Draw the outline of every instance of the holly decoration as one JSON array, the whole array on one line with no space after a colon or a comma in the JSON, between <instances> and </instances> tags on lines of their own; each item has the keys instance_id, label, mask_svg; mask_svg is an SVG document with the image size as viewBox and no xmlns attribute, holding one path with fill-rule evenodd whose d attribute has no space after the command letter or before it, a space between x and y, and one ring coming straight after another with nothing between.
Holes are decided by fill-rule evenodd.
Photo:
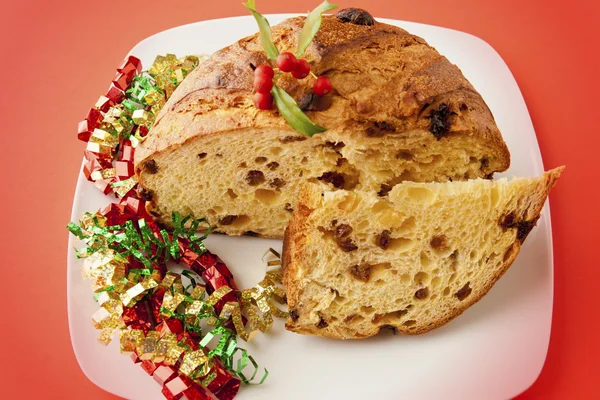
<instances>
[{"instance_id":1,"label":"holly decoration","mask_svg":"<svg viewBox=\"0 0 600 400\"><path fill-rule=\"evenodd\" d=\"M339 6L330 3L326 0L308 14L299 37L296 54L289 52L280 52L273 43L269 21L256 10L254 0L249 0L244 5L248 8L256 20L259 27L259 36L260 42L268 57L276 63L277 71L268 65L260 65L255 69L253 86L255 93L253 99L255 106L261 110L272 109L273 102L280 113L292 128L309 137L315 134L324 132L326 128L313 123L289 94L276 84L278 78L284 73L290 73L295 79L304 79L311 75L315 78L313 89L314 93L319 96L324 96L331 92L332 84L326 76L317 77L311 72L310 61L300 58L314 38L322 23L322 14Z\"/></svg>"}]
</instances>

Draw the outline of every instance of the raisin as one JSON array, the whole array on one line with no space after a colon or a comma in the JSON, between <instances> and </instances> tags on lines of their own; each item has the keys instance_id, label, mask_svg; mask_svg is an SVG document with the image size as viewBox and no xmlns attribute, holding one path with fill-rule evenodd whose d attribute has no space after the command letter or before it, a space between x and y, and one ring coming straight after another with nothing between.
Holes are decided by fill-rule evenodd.
<instances>
[{"instance_id":1,"label":"raisin","mask_svg":"<svg viewBox=\"0 0 600 400\"><path fill-rule=\"evenodd\" d=\"M438 108L433 110L427 118L430 118L429 131L439 140L444 136L448 134L451 123L450 118L453 113L448 105L443 103L438 106Z\"/></svg>"},{"instance_id":2,"label":"raisin","mask_svg":"<svg viewBox=\"0 0 600 400\"><path fill-rule=\"evenodd\" d=\"M521 242L523 242L536 224L537 220L537 218L531 221L522 221L517 224L517 239Z\"/></svg>"},{"instance_id":3,"label":"raisin","mask_svg":"<svg viewBox=\"0 0 600 400\"><path fill-rule=\"evenodd\" d=\"M500 219L499 224L504 230L511 228L515 226L515 213L511 212Z\"/></svg>"},{"instance_id":4,"label":"raisin","mask_svg":"<svg viewBox=\"0 0 600 400\"><path fill-rule=\"evenodd\" d=\"M372 267L370 265L366 264L361 264L359 265L355 265L351 267L350 268L350 272L353 277L359 280L364 282L368 282L370 278L371 272Z\"/></svg>"},{"instance_id":5,"label":"raisin","mask_svg":"<svg viewBox=\"0 0 600 400\"><path fill-rule=\"evenodd\" d=\"M384 230L377 236L376 241L376 245L381 248L381 249L386 250L391 242L391 238L390 236L391 232L388 230Z\"/></svg>"},{"instance_id":6,"label":"raisin","mask_svg":"<svg viewBox=\"0 0 600 400\"><path fill-rule=\"evenodd\" d=\"M306 140L306 136L287 136L285 137L277 139L282 143L287 144L285 143L297 142Z\"/></svg>"},{"instance_id":7,"label":"raisin","mask_svg":"<svg viewBox=\"0 0 600 400\"><path fill-rule=\"evenodd\" d=\"M336 242L337 244L343 251L348 252L355 250L359 248L354 244L350 238L341 238L343 239L338 239Z\"/></svg>"},{"instance_id":8,"label":"raisin","mask_svg":"<svg viewBox=\"0 0 600 400\"><path fill-rule=\"evenodd\" d=\"M415 298L420 300L425 299L428 297L429 293L429 291L427 287L419 289L415 292Z\"/></svg>"},{"instance_id":9,"label":"raisin","mask_svg":"<svg viewBox=\"0 0 600 400\"><path fill-rule=\"evenodd\" d=\"M285 210L289 212L293 212L294 210L294 209L291 205L290 203L286 203L284 207L284 211Z\"/></svg>"},{"instance_id":10,"label":"raisin","mask_svg":"<svg viewBox=\"0 0 600 400\"><path fill-rule=\"evenodd\" d=\"M289 313L290 318L295 322L300 318L295 310L290 310Z\"/></svg>"},{"instance_id":11,"label":"raisin","mask_svg":"<svg viewBox=\"0 0 600 400\"><path fill-rule=\"evenodd\" d=\"M353 229L350 225L346 224L341 224L336 227L336 228L334 233L337 238L343 238L351 234L353 230Z\"/></svg>"},{"instance_id":12,"label":"raisin","mask_svg":"<svg viewBox=\"0 0 600 400\"><path fill-rule=\"evenodd\" d=\"M447 239L445 235L436 235L431 239L430 244L430 245L433 249L442 251L446 249L447 247Z\"/></svg>"},{"instance_id":13,"label":"raisin","mask_svg":"<svg viewBox=\"0 0 600 400\"><path fill-rule=\"evenodd\" d=\"M275 178L270 182L270 186L278 189L284 186L285 186L286 182L283 180L279 178Z\"/></svg>"},{"instance_id":14,"label":"raisin","mask_svg":"<svg viewBox=\"0 0 600 400\"><path fill-rule=\"evenodd\" d=\"M499 224L504 230L511 228L517 228L517 238L520 242L524 241L537 222L537 218L530 221L516 221L515 213L511 212L500 219Z\"/></svg>"},{"instance_id":15,"label":"raisin","mask_svg":"<svg viewBox=\"0 0 600 400\"><path fill-rule=\"evenodd\" d=\"M219 223L222 225L229 225L233 223L237 218L239 216L235 215L227 215L219 220Z\"/></svg>"},{"instance_id":16,"label":"raisin","mask_svg":"<svg viewBox=\"0 0 600 400\"><path fill-rule=\"evenodd\" d=\"M266 165L268 169L269 168L272 171L278 168L279 166L279 164L278 163L273 161L274 162L271 162Z\"/></svg>"},{"instance_id":17,"label":"raisin","mask_svg":"<svg viewBox=\"0 0 600 400\"><path fill-rule=\"evenodd\" d=\"M397 333L397 328L392 325L386 324L379 327L380 331L385 329L386 330L391 330L394 335L398 334Z\"/></svg>"},{"instance_id":18,"label":"raisin","mask_svg":"<svg viewBox=\"0 0 600 400\"><path fill-rule=\"evenodd\" d=\"M486 169L488 168L490 163L489 159L490 158L484 157L480 159L481 169Z\"/></svg>"},{"instance_id":19,"label":"raisin","mask_svg":"<svg viewBox=\"0 0 600 400\"><path fill-rule=\"evenodd\" d=\"M151 159L144 163L144 170L150 174L155 174L158 172L159 168L155 160Z\"/></svg>"},{"instance_id":20,"label":"raisin","mask_svg":"<svg viewBox=\"0 0 600 400\"><path fill-rule=\"evenodd\" d=\"M258 170L252 170L250 171L249 171L246 177L246 180L249 185L254 186L255 186L264 182L265 178L263 172Z\"/></svg>"},{"instance_id":21,"label":"raisin","mask_svg":"<svg viewBox=\"0 0 600 400\"><path fill-rule=\"evenodd\" d=\"M319 321L316 326L316 327L320 329L326 328L328 325L328 323L322 318L321 317Z\"/></svg>"},{"instance_id":22,"label":"raisin","mask_svg":"<svg viewBox=\"0 0 600 400\"><path fill-rule=\"evenodd\" d=\"M207 155L207 153L205 152L201 152L203 153L200 153L197 155L199 159L204 159Z\"/></svg>"},{"instance_id":23,"label":"raisin","mask_svg":"<svg viewBox=\"0 0 600 400\"><path fill-rule=\"evenodd\" d=\"M472 290L469 286L470 282L467 282L460 290L455 293L455 295L458 299L460 301L464 300L465 298L469 296L472 291Z\"/></svg>"},{"instance_id":24,"label":"raisin","mask_svg":"<svg viewBox=\"0 0 600 400\"><path fill-rule=\"evenodd\" d=\"M140 186L137 191L140 198L145 201L151 201L153 197L153 192L147 189Z\"/></svg>"},{"instance_id":25,"label":"raisin","mask_svg":"<svg viewBox=\"0 0 600 400\"><path fill-rule=\"evenodd\" d=\"M346 8L339 11L336 16L339 20L343 22L347 22L358 25L371 26L375 24L374 18L366 11L362 9L358 8Z\"/></svg>"},{"instance_id":26,"label":"raisin","mask_svg":"<svg viewBox=\"0 0 600 400\"><path fill-rule=\"evenodd\" d=\"M326 172L316 179L332 184L335 188L343 188L345 181L343 174L336 172Z\"/></svg>"},{"instance_id":27,"label":"raisin","mask_svg":"<svg viewBox=\"0 0 600 400\"><path fill-rule=\"evenodd\" d=\"M243 234L246 236L254 237L258 237L260 236L257 232L251 231L247 231Z\"/></svg>"}]
</instances>

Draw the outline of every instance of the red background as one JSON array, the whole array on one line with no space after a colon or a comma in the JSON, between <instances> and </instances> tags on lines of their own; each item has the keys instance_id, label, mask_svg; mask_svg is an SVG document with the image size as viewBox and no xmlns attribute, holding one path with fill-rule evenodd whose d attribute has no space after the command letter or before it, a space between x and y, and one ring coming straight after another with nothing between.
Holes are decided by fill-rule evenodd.
<instances>
[{"instance_id":1,"label":"red background","mask_svg":"<svg viewBox=\"0 0 600 400\"><path fill-rule=\"evenodd\" d=\"M106 399L112 397L88 381L79 368L72 351L67 327L65 273L68 223L76 179L84 145L75 138L76 125L107 86L123 56L140 40L164 29L201 20L247 14L239 0L201 1L45 1L3 0L0 16L0 81L3 89L0 98L3 188L2 203L2 278L0 373L2 398L69 398ZM496 0L462 1L433 0L421 1L349 0L340 5L367 8L373 15L443 26L475 34L490 43L506 61L518 81L530 111L547 169L566 163L567 169L551 196L555 253L555 301L551 340L547 361L538 381L520 399L600 398L596 364L600 356L596 329L598 316L597 283L600 278L600 262L597 256L600 194L592 167L598 156L600 115L598 111L600 28L600 2L596 0L555 1ZM258 7L263 13L304 12L314 7L319 1L257 0Z\"/></svg>"}]
</instances>

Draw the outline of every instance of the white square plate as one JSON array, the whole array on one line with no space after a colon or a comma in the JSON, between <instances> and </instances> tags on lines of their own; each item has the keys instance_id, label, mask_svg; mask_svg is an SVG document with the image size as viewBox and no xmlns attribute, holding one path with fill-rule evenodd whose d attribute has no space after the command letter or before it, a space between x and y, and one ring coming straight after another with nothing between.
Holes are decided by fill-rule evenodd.
<instances>
[{"instance_id":1,"label":"white square plate","mask_svg":"<svg viewBox=\"0 0 600 400\"><path fill-rule=\"evenodd\" d=\"M508 399L524 391L536 380L544 363L550 335L553 289L552 241L549 210L547 206L513 266L484 299L447 325L430 333L414 337L386 334L360 341L340 341L298 335L285 331L282 321L276 321L271 331L245 346L270 373L265 385L240 388L239 399L390 399ZM481 94L491 109L512 155L512 164L507 176L536 176L544 171L536 136L523 97L508 67L491 46L473 35L438 27L394 20L379 20L403 28L422 37L461 68L464 74ZM162 399L159 386L126 356L119 353L118 337L106 348L97 341L98 332L93 328L90 318L98 306L92 298L91 284L81 278L81 263L70 249L68 256L68 307L70 331L75 354L82 369L90 380L107 391L128 399ZM148 68L157 54L172 53L179 55L211 53L257 31L256 22L250 16L207 21L179 27L159 33L140 42L131 51ZM268 247L280 249L281 241L244 237L239 238L214 235L207 240L207 247L223 258L234 274L238 285L243 288L255 285L265 272L261 258ZM79 174L71 219L75 222L84 211L94 211L111 202ZM269 19L273 25L292 15L271 15ZM69 249L73 248L73 236L69 240Z\"/></svg>"}]
</instances>

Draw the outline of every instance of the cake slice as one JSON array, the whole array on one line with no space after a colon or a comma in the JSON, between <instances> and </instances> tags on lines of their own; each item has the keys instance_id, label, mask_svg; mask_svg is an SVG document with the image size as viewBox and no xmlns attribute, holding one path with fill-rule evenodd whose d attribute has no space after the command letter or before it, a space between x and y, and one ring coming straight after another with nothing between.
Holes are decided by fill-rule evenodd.
<instances>
[{"instance_id":1,"label":"cake slice","mask_svg":"<svg viewBox=\"0 0 600 400\"><path fill-rule=\"evenodd\" d=\"M306 185L301 192L299 204L285 233L283 256L283 277L290 313L286 328L294 332L336 338L363 338L377 334L381 328L387 327L406 334L420 334L445 324L483 297L514 261L525 239L536 223L548 194L563 171L562 166L536 178L519 178L495 181L479 179L462 182L434 183L405 182L395 186L384 199L372 192L358 191L324 191L317 185Z\"/></svg>"}]
</instances>

